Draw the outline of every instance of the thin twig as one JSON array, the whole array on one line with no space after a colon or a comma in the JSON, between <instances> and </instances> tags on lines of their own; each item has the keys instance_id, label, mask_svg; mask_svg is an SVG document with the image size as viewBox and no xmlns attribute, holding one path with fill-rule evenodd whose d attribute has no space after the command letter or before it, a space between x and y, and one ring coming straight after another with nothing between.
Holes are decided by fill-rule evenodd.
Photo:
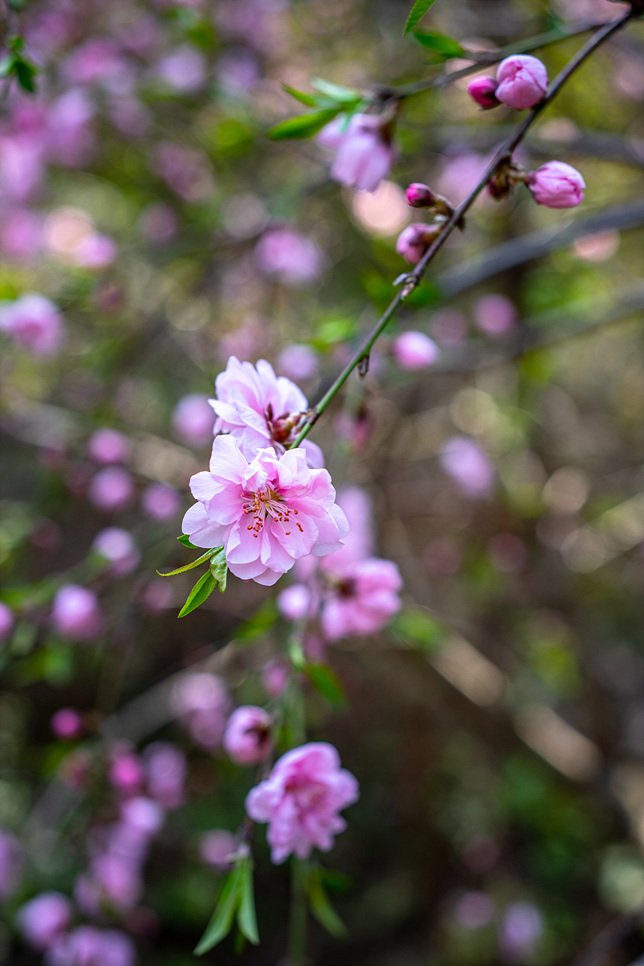
<instances>
[{"instance_id":1,"label":"thin twig","mask_svg":"<svg viewBox=\"0 0 644 966\"><path fill-rule=\"evenodd\" d=\"M315 423L355 369L367 361L372 347L402 303L420 282L428 266L472 206L481 192L518 146L534 122L557 95L566 82L594 51L637 14L632 8L623 16L604 25L574 56L551 83L544 97L501 145L476 185L443 225L432 243L412 271L406 277L398 292L380 318L372 331L363 341L329 389L308 415L307 421L294 444L298 446L306 437Z\"/></svg>"}]
</instances>

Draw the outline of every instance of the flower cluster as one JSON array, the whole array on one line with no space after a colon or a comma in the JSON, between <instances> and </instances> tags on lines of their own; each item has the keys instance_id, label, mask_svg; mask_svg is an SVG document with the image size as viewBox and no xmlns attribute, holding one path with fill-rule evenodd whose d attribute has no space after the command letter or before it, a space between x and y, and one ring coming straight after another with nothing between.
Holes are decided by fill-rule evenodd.
<instances>
[{"instance_id":1,"label":"flower cluster","mask_svg":"<svg viewBox=\"0 0 644 966\"><path fill-rule=\"evenodd\" d=\"M307 408L306 398L290 380L276 377L272 367L262 359L255 367L231 357L225 371L216 380L217 398L211 402L217 418L209 471L197 473L190 480L191 491L198 502L189 509L183 520L183 530L195 546L206 548L224 547L228 567L235 576L271 586L293 566L296 560L306 555L324 556L340 549L348 530L347 518L335 502L335 493L328 470L321 468L322 453L312 444L301 449L287 449L295 442L297 429Z\"/></svg>"}]
</instances>

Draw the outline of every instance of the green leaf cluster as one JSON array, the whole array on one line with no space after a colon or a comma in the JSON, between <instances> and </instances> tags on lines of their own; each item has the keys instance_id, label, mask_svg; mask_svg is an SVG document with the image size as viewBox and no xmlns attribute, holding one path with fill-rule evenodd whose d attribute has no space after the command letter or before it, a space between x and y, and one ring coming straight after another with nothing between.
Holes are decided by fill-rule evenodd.
<instances>
[{"instance_id":1,"label":"green leaf cluster","mask_svg":"<svg viewBox=\"0 0 644 966\"><path fill-rule=\"evenodd\" d=\"M310 83L317 93L309 94L285 85L284 90L305 106L315 108L313 112L294 117L275 125L268 133L272 140L311 138L340 113L346 114L347 118L365 103L363 96L355 91L321 79L315 79Z\"/></svg>"},{"instance_id":2,"label":"green leaf cluster","mask_svg":"<svg viewBox=\"0 0 644 966\"><path fill-rule=\"evenodd\" d=\"M187 599L178 616L183 617L202 605L218 585L222 594L226 589L228 571L224 547L220 547L209 549L199 557L188 564L164 574L157 571L160 576L169 577L184 573L197 567L203 563L208 562L209 568L199 579L190 592ZM184 546L196 549L187 536L183 535L177 538Z\"/></svg>"},{"instance_id":3,"label":"green leaf cluster","mask_svg":"<svg viewBox=\"0 0 644 966\"><path fill-rule=\"evenodd\" d=\"M36 88L35 78L39 70L30 60L25 57L23 51L24 44L22 36L16 36L9 41L9 51L0 62L0 78L9 78L14 77L21 88L28 93L36 93Z\"/></svg>"},{"instance_id":4,"label":"green leaf cluster","mask_svg":"<svg viewBox=\"0 0 644 966\"><path fill-rule=\"evenodd\" d=\"M228 874L222 884L214 913L200 941L194 951L196 955L202 955L221 942L230 933L235 919L241 935L254 945L260 944L255 907L251 856L238 856L234 867Z\"/></svg>"}]
</instances>

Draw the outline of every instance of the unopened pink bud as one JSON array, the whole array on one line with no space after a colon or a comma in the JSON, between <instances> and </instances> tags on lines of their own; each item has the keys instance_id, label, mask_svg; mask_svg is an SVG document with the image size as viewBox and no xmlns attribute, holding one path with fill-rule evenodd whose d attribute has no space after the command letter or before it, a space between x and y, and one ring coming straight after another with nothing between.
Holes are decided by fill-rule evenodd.
<instances>
[{"instance_id":1,"label":"unopened pink bud","mask_svg":"<svg viewBox=\"0 0 644 966\"><path fill-rule=\"evenodd\" d=\"M573 167L565 163L557 161L550 161L527 176L526 183L537 203L553 209L563 209L577 206L583 199L586 185L580 173Z\"/></svg>"},{"instance_id":2,"label":"unopened pink bud","mask_svg":"<svg viewBox=\"0 0 644 966\"><path fill-rule=\"evenodd\" d=\"M440 351L434 341L422 332L414 331L409 331L402 334L395 339L392 346L392 350L395 360L401 368L410 371L422 370L432 365L438 358Z\"/></svg>"},{"instance_id":3,"label":"unopened pink bud","mask_svg":"<svg viewBox=\"0 0 644 966\"><path fill-rule=\"evenodd\" d=\"M271 717L264 709L252 706L241 706L235 710L228 720L222 742L223 746L233 761L241 765L254 765L265 759L269 755L272 748L271 731Z\"/></svg>"},{"instance_id":4,"label":"unopened pink bud","mask_svg":"<svg viewBox=\"0 0 644 966\"><path fill-rule=\"evenodd\" d=\"M467 91L475 102L483 109L489 109L495 107L499 104L499 100L496 95L496 91L498 86L498 81L489 76L481 76L471 80L467 87Z\"/></svg>"},{"instance_id":5,"label":"unopened pink bud","mask_svg":"<svg viewBox=\"0 0 644 966\"><path fill-rule=\"evenodd\" d=\"M527 109L533 107L542 100L546 93L548 81L546 68L538 58L528 55L517 54L506 58L500 63L497 72L497 79L498 85L495 92L497 100L515 109Z\"/></svg>"},{"instance_id":6,"label":"unopened pink bud","mask_svg":"<svg viewBox=\"0 0 644 966\"><path fill-rule=\"evenodd\" d=\"M423 183L411 183L406 190L406 198L409 205L416 208L427 208L434 204L436 197L435 193L428 186Z\"/></svg>"},{"instance_id":7,"label":"unopened pink bud","mask_svg":"<svg viewBox=\"0 0 644 966\"><path fill-rule=\"evenodd\" d=\"M422 223L412 223L402 231L396 243L396 252L412 265L418 263L433 240L438 230L436 226Z\"/></svg>"}]
</instances>

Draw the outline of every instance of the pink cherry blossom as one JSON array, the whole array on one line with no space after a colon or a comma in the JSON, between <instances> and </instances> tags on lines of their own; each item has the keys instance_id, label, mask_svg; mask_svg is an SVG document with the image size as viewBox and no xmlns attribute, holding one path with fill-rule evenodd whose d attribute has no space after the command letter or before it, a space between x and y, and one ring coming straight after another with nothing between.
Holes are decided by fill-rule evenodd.
<instances>
[{"instance_id":1,"label":"pink cherry blossom","mask_svg":"<svg viewBox=\"0 0 644 966\"><path fill-rule=\"evenodd\" d=\"M130 573L136 568L141 556L140 552L130 532L122 528L114 527L108 527L98 533L92 544L92 548L108 565L107 572L113 576L122 576Z\"/></svg>"},{"instance_id":2,"label":"pink cherry blossom","mask_svg":"<svg viewBox=\"0 0 644 966\"><path fill-rule=\"evenodd\" d=\"M147 487L142 496L142 509L146 516L158 521L163 521L174 518L178 513L182 502L176 490L165 484L157 483Z\"/></svg>"},{"instance_id":3,"label":"pink cherry blossom","mask_svg":"<svg viewBox=\"0 0 644 966\"><path fill-rule=\"evenodd\" d=\"M348 636L374 633L382 628L401 607L399 593L402 587L402 580L397 565L391 561L378 558L367 559L344 567L336 573L326 573L331 587L322 605L321 624L326 639L332 641Z\"/></svg>"},{"instance_id":4,"label":"pink cherry blossom","mask_svg":"<svg viewBox=\"0 0 644 966\"><path fill-rule=\"evenodd\" d=\"M347 123L346 117L341 116L333 121L321 131L318 140L322 145L336 150L336 156L331 171L331 177L340 184L357 189L373 192L388 175L397 155L397 150L392 144L388 129L384 127L379 116L355 113Z\"/></svg>"},{"instance_id":5,"label":"pink cherry blossom","mask_svg":"<svg viewBox=\"0 0 644 966\"><path fill-rule=\"evenodd\" d=\"M516 326L518 315L516 307L512 301L503 295L495 293L491 293L481 296L474 305L472 312L475 323L479 329L487 335L494 338L506 335Z\"/></svg>"},{"instance_id":6,"label":"pink cherry blossom","mask_svg":"<svg viewBox=\"0 0 644 966\"><path fill-rule=\"evenodd\" d=\"M14 302L6 305L0 310L0 331L4 331L20 345L32 351L35 355L48 356L55 354L59 349L64 337L64 331L61 316L53 302L38 293L29 293L22 296Z\"/></svg>"},{"instance_id":7,"label":"pink cherry blossom","mask_svg":"<svg viewBox=\"0 0 644 966\"><path fill-rule=\"evenodd\" d=\"M241 706L234 711L228 721L222 742L223 747L234 762L240 765L254 765L266 759L272 750L272 744L271 733L272 721L270 714L262 708L253 706Z\"/></svg>"},{"instance_id":8,"label":"pink cherry blossom","mask_svg":"<svg viewBox=\"0 0 644 966\"><path fill-rule=\"evenodd\" d=\"M179 807L184 801L184 789L187 767L186 758L181 749L167 742L155 742L144 751L144 759L147 775L147 781L148 791L151 796L167 808L172 809Z\"/></svg>"},{"instance_id":9,"label":"pink cherry blossom","mask_svg":"<svg viewBox=\"0 0 644 966\"><path fill-rule=\"evenodd\" d=\"M134 493L134 480L128 470L119 466L108 466L96 473L90 481L87 493L89 501L98 509L106 513L117 512L125 507L132 500Z\"/></svg>"},{"instance_id":10,"label":"pink cherry blossom","mask_svg":"<svg viewBox=\"0 0 644 966\"><path fill-rule=\"evenodd\" d=\"M295 560L307 554L323 556L339 549L349 528L345 516L335 502L335 493L329 473L325 469L310 470L303 452L295 448L279 456L270 448L261 449L249 463L232 436L218 436L214 441L209 471L200 472L191 478L190 484L193 495L199 502L187 511L183 521L183 532L187 533L195 546L206 548L224 546L229 570L242 579L252 579L264 585L272 585L293 566Z\"/></svg>"},{"instance_id":11,"label":"pink cherry blossom","mask_svg":"<svg viewBox=\"0 0 644 966\"><path fill-rule=\"evenodd\" d=\"M52 891L41 893L26 903L18 910L16 918L20 930L26 941L34 948L42 951L48 948L60 934L64 932L70 924L72 916L72 909L71 902L63 895L57 892Z\"/></svg>"},{"instance_id":12,"label":"pink cherry blossom","mask_svg":"<svg viewBox=\"0 0 644 966\"><path fill-rule=\"evenodd\" d=\"M414 182L410 184L406 190L406 200L411 207L420 208L424 208L431 207L436 201L436 196L429 186L423 183Z\"/></svg>"},{"instance_id":13,"label":"pink cherry blossom","mask_svg":"<svg viewBox=\"0 0 644 966\"><path fill-rule=\"evenodd\" d=\"M287 227L276 227L267 229L257 244L254 254L255 261L260 271L267 276L273 276L287 286L298 287L315 281L321 274L324 263L323 254L315 242L294 229Z\"/></svg>"},{"instance_id":14,"label":"pink cherry blossom","mask_svg":"<svg viewBox=\"0 0 644 966\"><path fill-rule=\"evenodd\" d=\"M45 960L46 966L135 966L137 959L135 948L129 937L121 931L108 929L101 929L91 926L80 926L74 930L60 937L49 950Z\"/></svg>"},{"instance_id":15,"label":"pink cherry blossom","mask_svg":"<svg viewBox=\"0 0 644 966\"><path fill-rule=\"evenodd\" d=\"M70 708L61 708L52 715L50 723L51 730L58 738L65 739L69 739L77 737L81 732L83 728L82 718L77 710Z\"/></svg>"},{"instance_id":16,"label":"pink cherry blossom","mask_svg":"<svg viewBox=\"0 0 644 966\"><path fill-rule=\"evenodd\" d=\"M236 840L231 832L221 829L216 829L202 835L199 846L199 853L202 860L209 865L221 870L231 867L231 856L236 852Z\"/></svg>"},{"instance_id":17,"label":"pink cherry blossom","mask_svg":"<svg viewBox=\"0 0 644 966\"><path fill-rule=\"evenodd\" d=\"M284 446L294 442L302 414L308 409L308 401L300 389L290 380L285 377L277 377L271 365L265 360L259 360L255 366L248 362L241 362L234 356L230 356L224 372L219 374L214 382L217 398L209 401L217 416L214 428L214 433L229 433L236 439L244 455L250 458L261 448L271 445L279 452L283 452ZM310 465L316 468L322 467L324 462L322 452L316 444L305 439L303 449Z\"/></svg>"},{"instance_id":18,"label":"pink cherry blossom","mask_svg":"<svg viewBox=\"0 0 644 966\"><path fill-rule=\"evenodd\" d=\"M533 107L543 99L547 89L548 80L546 68L538 58L528 55L516 54L506 58L498 65L496 81L498 85L495 92L497 100L515 109L527 109Z\"/></svg>"},{"instance_id":19,"label":"pink cherry blossom","mask_svg":"<svg viewBox=\"0 0 644 966\"><path fill-rule=\"evenodd\" d=\"M582 176L574 167L563 162L555 161L550 161L533 172L529 173L526 179L526 183L530 190L535 201L543 206L555 209L563 209L578 206L583 199L586 185Z\"/></svg>"},{"instance_id":20,"label":"pink cherry blossom","mask_svg":"<svg viewBox=\"0 0 644 966\"><path fill-rule=\"evenodd\" d=\"M300 859L308 859L313 847L329 852L333 845L334 835L344 830L346 823L339 815L340 811L357 800L359 795L357 779L350 772L341 768L338 752L332 745L315 741L289 751L276 762L269 777L251 790L246 799L246 812L255 821L269 823L268 837L273 863L280 864L293 852Z\"/></svg>"},{"instance_id":21,"label":"pink cherry blossom","mask_svg":"<svg viewBox=\"0 0 644 966\"><path fill-rule=\"evenodd\" d=\"M205 395L197 394L189 394L178 401L172 416L172 421L174 432L190 446L201 446L212 439L214 420L212 410Z\"/></svg>"}]
</instances>

